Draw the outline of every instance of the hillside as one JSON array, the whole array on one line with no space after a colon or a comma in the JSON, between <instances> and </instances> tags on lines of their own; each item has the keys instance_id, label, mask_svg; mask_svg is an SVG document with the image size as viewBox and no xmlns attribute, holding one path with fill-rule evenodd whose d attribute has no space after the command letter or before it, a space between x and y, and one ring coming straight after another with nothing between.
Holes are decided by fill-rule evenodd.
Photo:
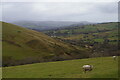
<instances>
[{"instance_id":1,"label":"hillside","mask_svg":"<svg viewBox=\"0 0 120 80\"><path fill-rule=\"evenodd\" d=\"M47 32L47 30L43 32L49 35L62 36L66 37L70 37L76 35L83 34L87 34L98 33L110 31L119 29L118 28L118 23L116 22L107 22L109 23L105 23L93 24L80 26L76 24L77 25L65 28L53 30L48 30Z\"/></svg>"},{"instance_id":2,"label":"hillside","mask_svg":"<svg viewBox=\"0 0 120 80\"><path fill-rule=\"evenodd\" d=\"M65 43L59 40L56 40L44 34L43 33L28 29L18 26L8 23L2 22L3 40L2 38L3 48L3 66L10 66L26 64L40 62L57 61L69 59L73 59L78 58L87 57L86 53L84 48L78 48L75 46L71 45L67 43Z\"/></svg>"},{"instance_id":3,"label":"hillside","mask_svg":"<svg viewBox=\"0 0 120 80\"><path fill-rule=\"evenodd\" d=\"M78 25L69 27L70 28L65 28L56 30L52 30L44 31L44 33L52 37L61 39L63 41L71 44L74 45L85 48L89 48L93 54L89 56L94 57L101 56L105 56L120 55L119 51L118 53L118 42L120 41L118 37L118 23L116 22L107 22L109 23L104 23L96 24L81 26Z\"/></svg>"},{"instance_id":4,"label":"hillside","mask_svg":"<svg viewBox=\"0 0 120 80\"><path fill-rule=\"evenodd\" d=\"M51 62L41 63L25 65L20 66L6 67L3 68L3 78L118 78L118 60L114 61L112 57L101 57L97 58L93 58L83 59L73 60L63 61ZM86 64L90 64L94 66L93 70L91 72L83 73L82 66Z\"/></svg>"}]
</instances>

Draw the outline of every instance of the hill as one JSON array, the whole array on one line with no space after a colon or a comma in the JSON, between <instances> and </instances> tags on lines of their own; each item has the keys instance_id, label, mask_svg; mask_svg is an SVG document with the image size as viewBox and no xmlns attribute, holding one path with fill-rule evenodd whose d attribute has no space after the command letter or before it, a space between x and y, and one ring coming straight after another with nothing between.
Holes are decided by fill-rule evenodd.
<instances>
[{"instance_id":1,"label":"hill","mask_svg":"<svg viewBox=\"0 0 120 80\"><path fill-rule=\"evenodd\" d=\"M71 45L67 43L65 43L59 40L56 40L44 34L43 33L28 29L18 26L8 23L2 22L3 36L1 37L3 37L2 41L3 45L3 66L10 66L26 64L41 62L56 61L69 59L73 59L78 58L87 57L85 49L81 48L77 48L76 46Z\"/></svg>"},{"instance_id":2,"label":"hill","mask_svg":"<svg viewBox=\"0 0 120 80\"><path fill-rule=\"evenodd\" d=\"M116 22L109 22L107 23L103 23L95 24L85 25L81 26L76 24L75 26L73 25L74 26L71 25L70 27L59 29L53 30L49 30L47 32L47 30L43 32L49 35L62 36L66 37L70 37L75 35L84 34L88 34L92 33L90 34L94 33L107 32L107 31L118 30L118 23Z\"/></svg>"},{"instance_id":3,"label":"hill","mask_svg":"<svg viewBox=\"0 0 120 80\"><path fill-rule=\"evenodd\" d=\"M24 27L37 30L39 31L46 30L57 29L67 27L73 25L79 25L77 24L81 25L92 24L92 23L85 21L80 22L68 21L18 21L14 22L11 22L11 23Z\"/></svg>"},{"instance_id":4,"label":"hill","mask_svg":"<svg viewBox=\"0 0 120 80\"><path fill-rule=\"evenodd\" d=\"M64 61L50 62L43 63L31 64L19 66L7 67L5 67L3 69L3 78L118 78L118 63L117 59L115 62L112 58L113 57L100 57L96 58L81 59L73 60ZM90 64L94 66L93 70L91 72L83 73L82 66L86 64Z\"/></svg>"},{"instance_id":5,"label":"hill","mask_svg":"<svg viewBox=\"0 0 120 80\"><path fill-rule=\"evenodd\" d=\"M89 55L93 57L101 56L105 56L120 55L118 49L118 42L120 41L118 37L118 23L116 22L109 22L107 23L91 24L92 25L78 26L80 25L72 26L67 28L52 30L44 31L44 33L55 38L57 37L58 38L65 42L69 43L73 45L79 46L85 48L89 48L91 50L92 54L93 55Z\"/></svg>"}]
</instances>

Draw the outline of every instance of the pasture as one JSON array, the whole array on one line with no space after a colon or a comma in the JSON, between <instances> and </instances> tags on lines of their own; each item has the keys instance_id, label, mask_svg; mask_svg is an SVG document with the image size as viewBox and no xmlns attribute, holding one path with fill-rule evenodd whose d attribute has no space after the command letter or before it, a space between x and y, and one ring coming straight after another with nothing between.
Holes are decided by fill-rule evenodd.
<instances>
[{"instance_id":1,"label":"pasture","mask_svg":"<svg viewBox=\"0 0 120 80\"><path fill-rule=\"evenodd\" d=\"M118 58L115 62L112 57L99 57L95 58L80 59L72 60L61 61L51 62L39 63L23 65L17 66L5 67L2 69L3 71L2 77L5 78L117 78L118 76ZM94 66L93 70L91 72L83 73L83 71L82 66L86 64L90 64Z\"/></svg>"}]
</instances>

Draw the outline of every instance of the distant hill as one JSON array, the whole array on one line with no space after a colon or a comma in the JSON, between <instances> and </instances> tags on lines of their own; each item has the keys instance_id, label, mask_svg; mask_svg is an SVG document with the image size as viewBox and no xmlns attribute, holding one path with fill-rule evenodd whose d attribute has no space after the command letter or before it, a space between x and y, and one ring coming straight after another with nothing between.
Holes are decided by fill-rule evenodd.
<instances>
[{"instance_id":1,"label":"distant hill","mask_svg":"<svg viewBox=\"0 0 120 80\"><path fill-rule=\"evenodd\" d=\"M92 23L85 21L78 22L68 21L18 21L14 22L11 23L24 27L32 29L41 30L45 30L56 29L66 27L73 25L81 25L92 24Z\"/></svg>"},{"instance_id":2,"label":"distant hill","mask_svg":"<svg viewBox=\"0 0 120 80\"><path fill-rule=\"evenodd\" d=\"M100 56L105 56L120 55L118 48L118 43L120 40L118 37L119 37L118 30L118 23L116 22L107 22L105 23L93 24L81 26L77 25L73 25L70 27L60 29L52 30L42 31L46 34L50 36L53 36L58 37L63 41L64 41L73 45L76 45L82 47L90 48L92 53L94 54L90 55L95 57Z\"/></svg>"},{"instance_id":3,"label":"distant hill","mask_svg":"<svg viewBox=\"0 0 120 80\"><path fill-rule=\"evenodd\" d=\"M67 43L65 43L59 40L56 40L40 32L39 32L25 28L15 25L8 23L2 22L3 40L2 38L3 48L3 66L10 66L26 64L33 63L42 62L55 61L59 61L68 59L83 58L88 57L87 54L87 50L83 49L84 48L79 48L75 46L71 45Z\"/></svg>"},{"instance_id":4,"label":"distant hill","mask_svg":"<svg viewBox=\"0 0 120 80\"><path fill-rule=\"evenodd\" d=\"M75 24L68 27L63 28L59 29L51 30L42 31L45 33L49 35L53 35L51 36L55 35L58 36L62 36L66 37L69 36L67 37L74 36L81 34L84 34L97 33L105 32L114 30L118 30L118 23L116 22L107 22L109 23L105 23L93 24L85 25Z\"/></svg>"}]
</instances>

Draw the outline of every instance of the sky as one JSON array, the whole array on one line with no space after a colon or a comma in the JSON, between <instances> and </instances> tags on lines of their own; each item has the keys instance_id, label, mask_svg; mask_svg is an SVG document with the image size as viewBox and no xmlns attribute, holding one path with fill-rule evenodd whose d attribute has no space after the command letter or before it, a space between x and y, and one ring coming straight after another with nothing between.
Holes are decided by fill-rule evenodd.
<instances>
[{"instance_id":1,"label":"sky","mask_svg":"<svg viewBox=\"0 0 120 80\"><path fill-rule=\"evenodd\" d=\"M0 20L8 22L19 21L78 21L76 22L80 21L97 22L114 22L118 21L118 4L117 0L111 0L107 2L101 1L98 2L94 0L88 2L87 0L83 1L74 0L68 1L62 0L59 2L54 1L56 0L52 0L51 2L48 0L43 1L41 0L41 2L37 2L37 0L36 1L30 0L29 1L25 0L20 2L17 1L19 0L11 0L11 2L9 2L6 0L5 0L0 4L1 6L0 7L2 14L0 13L2 16L1 15Z\"/></svg>"}]
</instances>

